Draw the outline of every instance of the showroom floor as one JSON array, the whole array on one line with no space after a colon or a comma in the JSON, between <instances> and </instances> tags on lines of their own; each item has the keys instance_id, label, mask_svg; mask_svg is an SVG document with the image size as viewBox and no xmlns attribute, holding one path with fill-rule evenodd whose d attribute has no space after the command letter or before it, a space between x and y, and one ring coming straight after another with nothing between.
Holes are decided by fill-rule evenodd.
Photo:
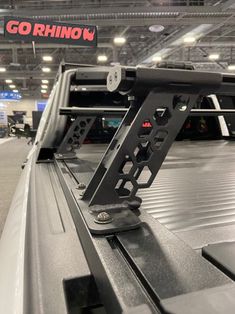
<instances>
[{"instance_id":1,"label":"showroom floor","mask_svg":"<svg viewBox=\"0 0 235 314\"><path fill-rule=\"evenodd\" d=\"M7 215L16 186L22 171L21 166L22 163L25 159L29 151L32 146L27 146L27 139L0 139L0 196L1 194L0 201L0 235L1 235Z\"/></svg>"}]
</instances>

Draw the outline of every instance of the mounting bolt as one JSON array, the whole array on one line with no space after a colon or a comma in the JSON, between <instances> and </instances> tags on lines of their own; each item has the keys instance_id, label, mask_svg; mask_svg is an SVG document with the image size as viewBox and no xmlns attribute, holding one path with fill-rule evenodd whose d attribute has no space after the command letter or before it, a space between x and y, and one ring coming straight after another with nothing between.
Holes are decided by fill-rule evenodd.
<instances>
[{"instance_id":1,"label":"mounting bolt","mask_svg":"<svg viewBox=\"0 0 235 314\"><path fill-rule=\"evenodd\" d=\"M100 212L97 216L95 220L96 223L101 224L106 224L112 222L113 219L112 218L109 213L105 212Z\"/></svg>"},{"instance_id":2,"label":"mounting bolt","mask_svg":"<svg viewBox=\"0 0 235 314\"><path fill-rule=\"evenodd\" d=\"M131 95L128 96L128 101L134 101L135 100L135 96Z\"/></svg>"},{"instance_id":3,"label":"mounting bolt","mask_svg":"<svg viewBox=\"0 0 235 314\"><path fill-rule=\"evenodd\" d=\"M77 189L82 190L86 188L86 185L83 183L79 183Z\"/></svg>"},{"instance_id":4,"label":"mounting bolt","mask_svg":"<svg viewBox=\"0 0 235 314\"><path fill-rule=\"evenodd\" d=\"M131 95L128 96L128 100L129 102L131 107L133 107L135 103L135 96Z\"/></svg>"},{"instance_id":5,"label":"mounting bolt","mask_svg":"<svg viewBox=\"0 0 235 314\"><path fill-rule=\"evenodd\" d=\"M179 111L183 111L182 112L187 110L187 105L183 104L180 104L179 109Z\"/></svg>"}]
</instances>

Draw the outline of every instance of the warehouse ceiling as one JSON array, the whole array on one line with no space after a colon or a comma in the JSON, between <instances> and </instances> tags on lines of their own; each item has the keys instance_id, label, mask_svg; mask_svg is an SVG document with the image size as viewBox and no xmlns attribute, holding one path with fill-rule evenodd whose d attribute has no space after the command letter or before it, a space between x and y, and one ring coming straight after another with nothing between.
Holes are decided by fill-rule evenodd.
<instances>
[{"instance_id":1,"label":"warehouse ceiling","mask_svg":"<svg viewBox=\"0 0 235 314\"><path fill-rule=\"evenodd\" d=\"M72 63L101 64L97 59L99 55L107 55L107 60L104 64L118 63L125 65L147 64L151 66L159 60L192 61L197 69L228 72L228 66L235 64L235 1L227 0L139 0L135 1L117 0L90 0L86 1L74 0L67 1L53 0L42 1L26 0L0 0L0 67L6 68L6 72L0 72L0 77L2 89L9 89L4 79L12 79L17 88L25 97L30 96L41 97L41 79L48 79L52 84L61 60ZM97 49L55 44L49 44L35 43L35 52L31 43L6 41L3 35L3 17L9 15L66 22L98 25L98 45ZM115 45L113 41L116 36L125 37L126 43L120 46ZM41 58L46 55L52 57L52 61L46 62ZM42 70L46 65L51 71L45 74ZM148 29L154 25L158 26L153 28L155 32ZM210 59L212 54L217 56L212 60Z\"/></svg>"}]
</instances>

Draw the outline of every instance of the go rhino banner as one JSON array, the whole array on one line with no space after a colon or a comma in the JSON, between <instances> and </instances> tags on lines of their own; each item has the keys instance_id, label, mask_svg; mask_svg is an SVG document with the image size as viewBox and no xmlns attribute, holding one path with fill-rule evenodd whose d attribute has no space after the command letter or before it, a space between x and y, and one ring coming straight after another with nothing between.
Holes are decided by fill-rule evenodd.
<instances>
[{"instance_id":1,"label":"go rhino banner","mask_svg":"<svg viewBox=\"0 0 235 314\"><path fill-rule=\"evenodd\" d=\"M53 43L73 45L84 46L97 47L97 30L96 26L86 25L80 25L68 23L55 22L42 20L14 17L10 17L4 17L4 35L6 39L15 40L21 40L27 42L32 42L32 41L44 43Z\"/></svg>"}]
</instances>

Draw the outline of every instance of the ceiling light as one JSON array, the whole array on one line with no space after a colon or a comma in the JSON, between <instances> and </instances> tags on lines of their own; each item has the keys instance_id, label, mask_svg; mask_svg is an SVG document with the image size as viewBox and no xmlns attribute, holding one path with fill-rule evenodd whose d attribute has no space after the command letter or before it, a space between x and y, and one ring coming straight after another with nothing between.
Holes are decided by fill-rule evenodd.
<instances>
[{"instance_id":1,"label":"ceiling light","mask_svg":"<svg viewBox=\"0 0 235 314\"><path fill-rule=\"evenodd\" d=\"M152 32L160 32L164 30L164 26L162 25L153 25L149 27L149 30Z\"/></svg>"},{"instance_id":2,"label":"ceiling light","mask_svg":"<svg viewBox=\"0 0 235 314\"><path fill-rule=\"evenodd\" d=\"M45 89L41 89L41 93L43 93L43 94L47 92Z\"/></svg>"},{"instance_id":3,"label":"ceiling light","mask_svg":"<svg viewBox=\"0 0 235 314\"><path fill-rule=\"evenodd\" d=\"M53 60L52 56L48 55L46 55L42 57L43 61L50 62Z\"/></svg>"},{"instance_id":4,"label":"ceiling light","mask_svg":"<svg viewBox=\"0 0 235 314\"><path fill-rule=\"evenodd\" d=\"M41 85L42 90L43 89L47 89L49 87L46 85Z\"/></svg>"},{"instance_id":5,"label":"ceiling light","mask_svg":"<svg viewBox=\"0 0 235 314\"><path fill-rule=\"evenodd\" d=\"M8 86L12 89L16 88L16 86L14 85L10 85Z\"/></svg>"},{"instance_id":6,"label":"ceiling light","mask_svg":"<svg viewBox=\"0 0 235 314\"><path fill-rule=\"evenodd\" d=\"M153 62L160 62L162 59L162 57L160 56L154 56L152 59Z\"/></svg>"},{"instance_id":7,"label":"ceiling light","mask_svg":"<svg viewBox=\"0 0 235 314\"><path fill-rule=\"evenodd\" d=\"M12 82L12 80L10 79L6 79L5 82L9 84L13 83Z\"/></svg>"},{"instance_id":8,"label":"ceiling light","mask_svg":"<svg viewBox=\"0 0 235 314\"><path fill-rule=\"evenodd\" d=\"M184 39L184 43L194 43L196 40L196 38L192 36L187 36L189 37L184 37L183 41Z\"/></svg>"},{"instance_id":9,"label":"ceiling light","mask_svg":"<svg viewBox=\"0 0 235 314\"><path fill-rule=\"evenodd\" d=\"M218 60L219 58L219 54L213 53L214 54L211 54L207 57L211 60Z\"/></svg>"},{"instance_id":10,"label":"ceiling light","mask_svg":"<svg viewBox=\"0 0 235 314\"><path fill-rule=\"evenodd\" d=\"M18 93L18 90L16 89L13 90L14 93Z\"/></svg>"},{"instance_id":11,"label":"ceiling light","mask_svg":"<svg viewBox=\"0 0 235 314\"><path fill-rule=\"evenodd\" d=\"M232 65L229 65L227 69L231 71L234 70L235 70L235 64L230 64Z\"/></svg>"},{"instance_id":12,"label":"ceiling light","mask_svg":"<svg viewBox=\"0 0 235 314\"><path fill-rule=\"evenodd\" d=\"M47 67L43 67L42 70L43 72L47 73L51 71L51 69Z\"/></svg>"},{"instance_id":13,"label":"ceiling light","mask_svg":"<svg viewBox=\"0 0 235 314\"><path fill-rule=\"evenodd\" d=\"M48 84L50 82L47 80L42 79L41 83L42 82L44 84Z\"/></svg>"},{"instance_id":14,"label":"ceiling light","mask_svg":"<svg viewBox=\"0 0 235 314\"><path fill-rule=\"evenodd\" d=\"M99 55L97 58L98 61L101 62L106 62L108 58L107 57L106 55Z\"/></svg>"},{"instance_id":15,"label":"ceiling light","mask_svg":"<svg viewBox=\"0 0 235 314\"><path fill-rule=\"evenodd\" d=\"M126 43L126 38L124 37L115 37L114 40L114 44L118 45L122 45Z\"/></svg>"},{"instance_id":16,"label":"ceiling light","mask_svg":"<svg viewBox=\"0 0 235 314\"><path fill-rule=\"evenodd\" d=\"M84 87L81 88L82 91L86 91L88 89Z\"/></svg>"},{"instance_id":17,"label":"ceiling light","mask_svg":"<svg viewBox=\"0 0 235 314\"><path fill-rule=\"evenodd\" d=\"M4 67L0 67L0 72L6 72L6 68Z\"/></svg>"},{"instance_id":18,"label":"ceiling light","mask_svg":"<svg viewBox=\"0 0 235 314\"><path fill-rule=\"evenodd\" d=\"M10 65L10 66L17 67L18 67L22 64L15 62L11 62Z\"/></svg>"},{"instance_id":19,"label":"ceiling light","mask_svg":"<svg viewBox=\"0 0 235 314\"><path fill-rule=\"evenodd\" d=\"M111 62L110 65L113 66L120 65L120 62Z\"/></svg>"}]
</instances>

